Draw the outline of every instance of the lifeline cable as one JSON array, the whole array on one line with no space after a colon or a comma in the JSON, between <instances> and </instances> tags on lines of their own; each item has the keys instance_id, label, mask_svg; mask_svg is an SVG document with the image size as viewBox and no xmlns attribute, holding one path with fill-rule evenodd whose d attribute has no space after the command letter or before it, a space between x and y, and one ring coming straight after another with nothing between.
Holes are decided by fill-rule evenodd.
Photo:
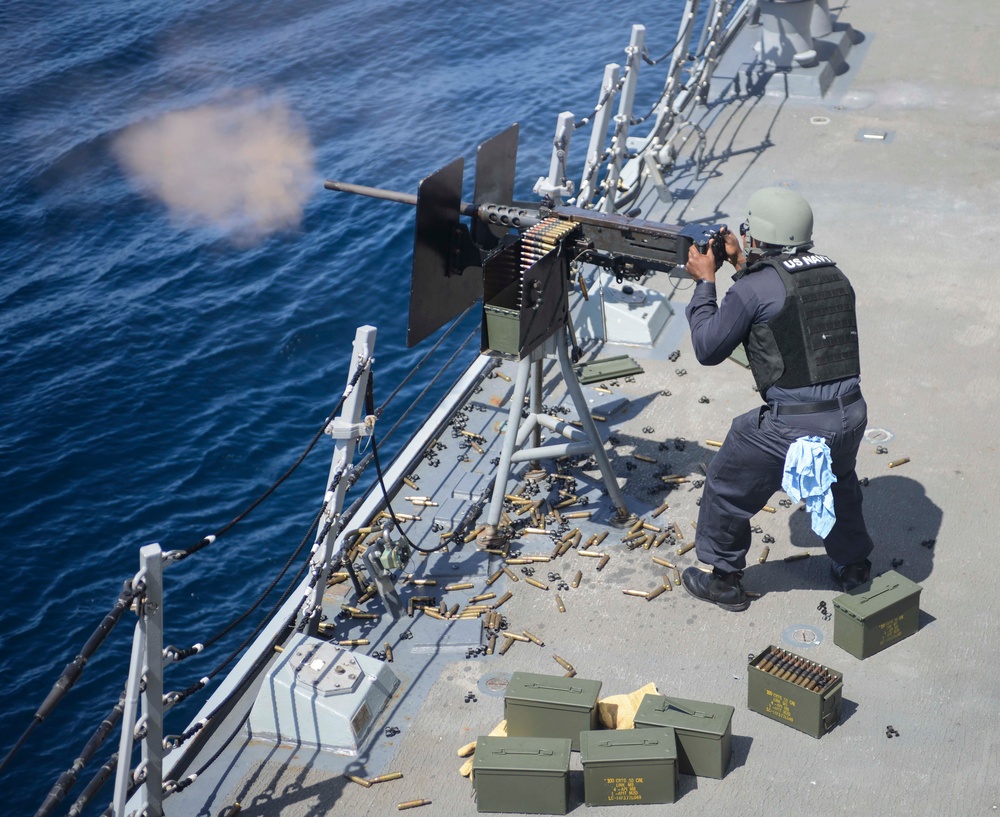
<instances>
[{"instance_id":1,"label":"lifeline cable","mask_svg":"<svg viewBox=\"0 0 1000 817\"><path fill-rule=\"evenodd\" d=\"M127 580L112 610L107 613L74 660L68 664L35 714L31 723L0 764L0 773L22 746L37 725L45 719L79 679L88 661L100 646L120 619L125 610L129 609L134 599L142 594L145 589L141 581L136 587L132 587L132 580Z\"/></svg>"},{"instance_id":2,"label":"lifeline cable","mask_svg":"<svg viewBox=\"0 0 1000 817\"><path fill-rule=\"evenodd\" d=\"M187 549L171 552L174 561L180 561L210 545L244 519L277 489L299 466L314 447L339 412L346 398L358 381L371 362L370 357L360 362L345 391L330 414L302 453L292 466L242 512L215 533L205 537L197 544Z\"/></svg>"}]
</instances>

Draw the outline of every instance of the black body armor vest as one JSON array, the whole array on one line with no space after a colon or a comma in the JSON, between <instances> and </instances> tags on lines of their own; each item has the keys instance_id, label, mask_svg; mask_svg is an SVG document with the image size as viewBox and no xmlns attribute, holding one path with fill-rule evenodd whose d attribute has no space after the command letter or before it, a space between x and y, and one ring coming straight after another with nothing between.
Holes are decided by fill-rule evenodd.
<instances>
[{"instance_id":1,"label":"black body armor vest","mask_svg":"<svg viewBox=\"0 0 1000 817\"><path fill-rule=\"evenodd\" d=\"M753 325L744 347L759 391L763 394L772 385L790 389L838 380L861 374L855 306L855 294L847 278L828 257L815 254L800 254L795 256L783 255L763 259L746 270L746 275L769 266L775 269L784 284L786 295L784 304L779 313L766 323Z\"/></svg>"}]
</instances>

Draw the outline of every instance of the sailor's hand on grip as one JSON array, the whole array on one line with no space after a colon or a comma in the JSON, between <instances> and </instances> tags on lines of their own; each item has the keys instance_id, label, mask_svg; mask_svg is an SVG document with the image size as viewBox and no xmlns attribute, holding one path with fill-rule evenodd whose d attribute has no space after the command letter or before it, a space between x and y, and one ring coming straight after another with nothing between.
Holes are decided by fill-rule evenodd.
<instances>
[{"instance_id":1,"label":"sailor's hand on grip","mask_svg":"<svg viewBox=\"0 0 1000 817\"><path fill-rule=\"evenodd\" d=\"M697 245L692 245L689 249L685 267L687 272L693 279L700 280L715 281L716 272L721 265L721 260L717 260L710 246L707 252L703 253L698 249Z\"/></svg>"}]
</instances>

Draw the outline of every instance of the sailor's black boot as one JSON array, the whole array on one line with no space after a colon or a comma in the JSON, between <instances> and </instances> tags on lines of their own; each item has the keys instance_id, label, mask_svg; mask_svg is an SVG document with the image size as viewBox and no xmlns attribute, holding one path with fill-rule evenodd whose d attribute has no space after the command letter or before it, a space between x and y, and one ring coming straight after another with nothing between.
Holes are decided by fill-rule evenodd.
<instances>
[{"instance_id":1,"label":"sailor's black boot","mask_svg":"<svg viewBox=\"0 0 1000 817\"><path fill-rule=\"evenodd\" d=\"M688 593L696 598L715 604L724 610L736 612L746 610L750 602L741 584L742 572L724 573L715 569L710 573L689 566L683 573L683 584Z\"/></svg>"},{"instance_id":2,"label":"sailor's black boot","mask_svg":"<svg viewBox=\"0 0 1000 817\"><path fill-rule=\"evenodd\" d=\"M846 593L869 581L871 573L871 562L867 559L863 562L847 565L840 565L835 562L831 562L831 576L838 587Z\"/></svg>"}]
</instances>

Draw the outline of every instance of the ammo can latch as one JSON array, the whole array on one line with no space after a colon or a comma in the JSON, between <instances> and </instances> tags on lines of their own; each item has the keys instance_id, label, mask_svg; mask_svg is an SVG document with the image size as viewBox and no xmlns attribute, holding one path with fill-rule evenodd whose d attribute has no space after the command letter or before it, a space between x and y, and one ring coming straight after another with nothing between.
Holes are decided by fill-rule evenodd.
<instances>
[{"instance_id":1,"label":"ammo can latch","mask_svg":"<svg viewBox=\"0 0 1000 817\"><path fill-rule=\"evenodd\" d=\"M659 740L651 739L646 739L642 740L628 740L616 741L610 740L600 741L597 745L602 748L612 748L626 746L659 746Z\"/></svg>"},{"instance_id":2,"label":"ammo can latch","mask_svg":"<svg viewBox=\"0 0 1000 817\"><path fill-rule=\"evenodd\" d=\"M709 718L715 718L714 714L686 708L679 705L667 699L664 703L656 707L655 711L660 712L664 712L670 709L673 709L694 717Z\"/></svg>"},{"instance_id":3,"label":"ammo can latch","mask_svg":"<svg viewBox=\"0 0 1000 817\"><path fill-rule=\"evenodd\" d=\"M492 751L492 754L499 755L521 755L544 756L550 756L554 754L552 750L539 749L531 750L521 750L502 748L501 749Z\"/></svg>"},{"instance_id":4,"label":"ammo can latch","mask_svg":"<svg viewBox=\"0 0 1000 817\"><path fill-rule=\"evenodd\" d=\"M886 592L897 589L900 585L898 582L887 586L873 593L862 595L859 601L859 604L865 603Z\"/></svg>"}]
</instances>

